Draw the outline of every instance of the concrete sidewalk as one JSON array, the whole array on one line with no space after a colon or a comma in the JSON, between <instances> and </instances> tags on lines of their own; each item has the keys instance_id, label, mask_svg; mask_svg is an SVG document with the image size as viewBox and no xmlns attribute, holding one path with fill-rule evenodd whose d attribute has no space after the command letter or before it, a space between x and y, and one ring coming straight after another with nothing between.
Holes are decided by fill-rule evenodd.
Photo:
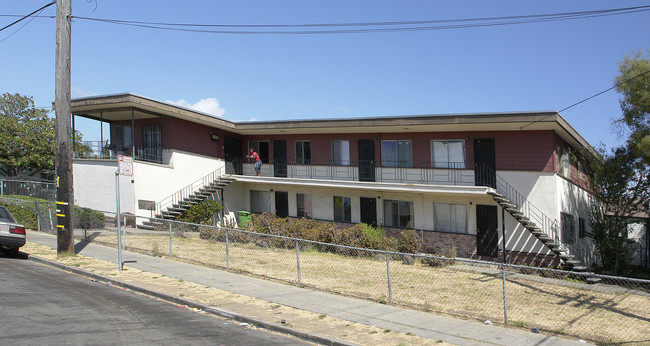
<instances>
[{"instance_id":1,"label":"concrete sidewalk","mask_svg":"<svg viewBox=\"0 0 650 346\"><path fill-rule=\"evenodd\" d=\"M335 317L352 322L360 323L404 333L411 333L432 340L432 344L438 340L459 345L582 345L586 343L515 329L507 328L459 319L362 300L325 293L250 277L157 257L148 256L130 252L123 252L123 261L129 262L125 266L182 280L216 288L294 308ZM106 261L117 263L117 249L94 244L77 242L75 246L76 251L81 255ZM56 248L56 236L28 230L27 238L29 242ZM311 338L314 342L319 338Z\"/></svg>"}]
</instances>

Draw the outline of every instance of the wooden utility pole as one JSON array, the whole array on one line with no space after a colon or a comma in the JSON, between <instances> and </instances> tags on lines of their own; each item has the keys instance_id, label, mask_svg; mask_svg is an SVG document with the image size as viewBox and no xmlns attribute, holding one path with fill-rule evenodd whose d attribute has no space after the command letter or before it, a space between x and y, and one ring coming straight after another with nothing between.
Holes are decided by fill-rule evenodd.
<instances>
[{"instance_id":1,"label":"wooden utility pole","mask_svg":"<svg viewBox=\"0 0 650 346\"><path fill-rule=\"evenodd\" d=\"M71 147L70 143L72 139L71 126L71 0L57 0L56 25L55 105L56 123L55 129L56 141L55 163L56 167L57 199L56 203L57 213L57 254L66 253L74 254L73 219L73 195Z\"/></svg>"}]
</instances>

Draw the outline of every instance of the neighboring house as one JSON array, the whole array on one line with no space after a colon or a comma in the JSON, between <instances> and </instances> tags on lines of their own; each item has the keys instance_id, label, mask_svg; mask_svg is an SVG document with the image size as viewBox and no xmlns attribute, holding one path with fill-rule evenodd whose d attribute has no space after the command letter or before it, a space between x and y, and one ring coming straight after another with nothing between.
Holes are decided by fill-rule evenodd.
<instances>
[{"instance_id":1,"label":"neighboring house","mask_svg":"<svg viewBox=\"0 0 650 346\"><path fill-rule=\"evenodd\" d=\"M393 236L406 229L414 229L423 237L425 252L501 261L505 253L508 262L533 265L561 265L567 268L584 269L595 261L592 243L585 235L588 229L589 195L582 187L585 180L580 161L598 154L556 111L503 113L434 115L358 118L245 122L236 123L188 109L130 94L120 94L72 100L72 117L85 117L110 124L110 134L102 134L102 145L110 159L74 159L74 195L76 204L106 211L115 211L115 172L118 165L116 154L134 157L133 176L120 176L121 211L147 217L178 214L182 198L211 184L218 188L217 196L222 201L226 217L232 217L237 211L268 212L283 217L305 217L342 223L367 223L382 227ZM244 158L251 146L258 152L264 163L261 177L254 176L253 163Z\"/></svg>"}]
</instances>

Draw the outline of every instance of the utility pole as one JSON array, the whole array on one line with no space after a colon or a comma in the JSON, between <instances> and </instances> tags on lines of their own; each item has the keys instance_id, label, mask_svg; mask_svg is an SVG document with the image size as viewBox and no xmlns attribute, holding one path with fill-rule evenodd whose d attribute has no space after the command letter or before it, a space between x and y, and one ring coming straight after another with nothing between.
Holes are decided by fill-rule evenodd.
<instances>
[{"instance_id":1,"label":"utility pole","mask_svg":"<svg viewBox=\"0 0 650 346\"><path fill-rule=\"evenodd\" d=\"M57 196L56 206L57 210L57 254L66 253L74 254L73 221L73 196L71 150L70 142L72 138L71 127L71 0L57 0L56 25L55 91L55 104L56 124L55 128L56 144L55 160L56 170Z\"/></svg>"}]
</instances>

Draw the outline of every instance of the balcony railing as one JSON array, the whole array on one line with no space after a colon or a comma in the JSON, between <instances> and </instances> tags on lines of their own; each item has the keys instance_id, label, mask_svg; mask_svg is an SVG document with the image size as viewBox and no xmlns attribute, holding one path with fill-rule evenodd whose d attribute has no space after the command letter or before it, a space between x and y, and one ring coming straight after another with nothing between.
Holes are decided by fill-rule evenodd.
<instances>
[{"instance_id":1,"label":"balcony railing","mask_svg":"<svg viewBox=\"0 0 650 346\"><path fill-rule=\"evenodd\" d=\"M265 163L262 167L262 176L269 176L293 178L349 181L370 181L394 183L408 183L454 185L475 186L474 170L465 168L465 164L461 162L434 163L430 162L414 162L411 167L401 167L405 165L393 162L376 163L372 161L319 161L311 160L307 163L298 163L285 160L275 160L271 163ZM255 175L253 163L243 162L239 159L226 162L226 170L227 174Z\"/></svg>"},{"instance_id":2,"label":"balcony railing","mask_svg":"<svg viewBox=\"0 0 650 346\"><path fill-rule=\"evenodd\" d=\"M73 154L75 158L92 159L117 159L118 155L131 156L136 160L155 163L164 163L161 149L155 150L157 149L135 147L135 155L132 154L133 148L131 147L125 148L110 144L109 142L93 141L84 141L80 143L75 143Z\"/></svg>"}]
</instances>

